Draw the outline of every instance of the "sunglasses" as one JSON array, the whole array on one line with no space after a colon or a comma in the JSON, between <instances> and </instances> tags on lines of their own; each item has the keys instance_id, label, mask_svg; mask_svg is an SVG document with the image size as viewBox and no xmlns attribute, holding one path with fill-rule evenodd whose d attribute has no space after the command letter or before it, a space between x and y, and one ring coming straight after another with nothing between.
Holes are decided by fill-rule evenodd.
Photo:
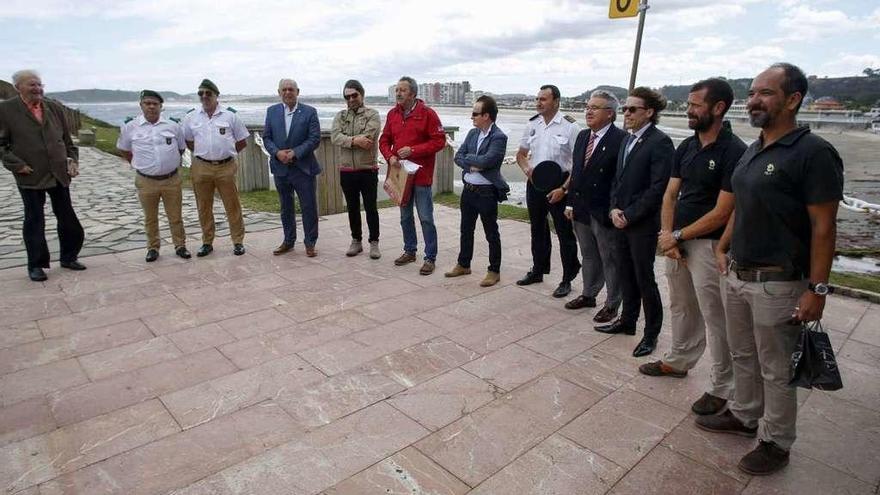
<instances>
[{"instance_id":1,"label":"sunglasses","mask_svg":"<svg viewBox=\"0 0 880 495\"><path fill-rule=\"evenodd\" d=\"M648 107L640 106L622 106L621 109L624 113L633 113L637 112L639 109L645 109Z\"/></svg>"},{"instance_id":2,"label":"sunglasses","mask_svg":"<svg viewBox=\"0 0 880 495\"><path fill-rule=\"evenodd\" d=\"M200 97L208 96L212 96L214 92L210 91L198 91L197 94Z\"/></svg>"},{"instance_id":3,"label":"sunglasses","mask_svg":"<svg viewBox=\"0 0 880 495\"><path fill-rule=\"evenodd\" d=\"M477 117L482 115L486 113L487 112L472 112L472 117Z\"/></svg>"},{"instance_id":4,"label":"sunglasses","mask_svg":"<svg viewBox=\"0 0 880 495\"><path fill-rule=\"evenodd\" d=\"M352 100L356 99L359 95L360 94L356 92L356 93L349 94L347 95L343 95L345 100Z\"/></svg>"}]
</instances>

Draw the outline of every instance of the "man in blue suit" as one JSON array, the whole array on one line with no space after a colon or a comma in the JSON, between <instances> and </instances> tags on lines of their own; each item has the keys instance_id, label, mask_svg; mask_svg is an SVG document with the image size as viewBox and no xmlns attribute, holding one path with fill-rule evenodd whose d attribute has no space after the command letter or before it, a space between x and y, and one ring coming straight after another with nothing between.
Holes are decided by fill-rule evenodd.
<instances>
[{"instance_id":1,"label":"man in blue suit","mask_svg":"<svg viewBox=\"0 0 880 495\"><path fill-rule=\"evenodd\" d=\"M284 234L284 238L280 246L273 251L276 256L293 249L296 239L296 220L293 193L298 195L302 214L305 247L307 256L312 257L316 256L315 246L318 236L318 225L316 195L316 177L323 171L314 153L320 142L320 125L315 108L298 102L299 87L293 79L282 79L279 83L278 92L283 102L268 108L263 136L264 146L271 156L270 165L281 204L281 217Z\"/></svg>"},{"instance_id":2,"label":"man in blue suit","mask_svg":"<svg viewBox=\"0 0 880 495\"><path fill-rule=\"evenodd\" d=\"M498 112L497 104L492 97L484 95L478 98L474 104L472 112L473 127L456 153L454 159L455 163L463 169L462 176L464 185L461 198L460 250L457 263L453 269L445 274L446 277L455 277L471 273L470 265L473 254L474 232L478 216L480 217L489 246L489 264L487 274L480 284L483 287L494 286L500 279L501 249L500 235L497 222L498 202L506 199L509 187L501 174L500 169L505 156L508 137L495 124Z\"/></svg>"}]
</instances>

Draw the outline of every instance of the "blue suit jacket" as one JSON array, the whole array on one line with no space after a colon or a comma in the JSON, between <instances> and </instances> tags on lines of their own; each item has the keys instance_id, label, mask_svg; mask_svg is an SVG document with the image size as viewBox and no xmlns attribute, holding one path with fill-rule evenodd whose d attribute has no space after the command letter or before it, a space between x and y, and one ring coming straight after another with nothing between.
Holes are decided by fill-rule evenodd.
<instances>
[{"instance_id":1,"label":"blue suit jacket","mask_svg":"<svg viewBox=\"0 0 880 495\"><path fill-rule=\"evenodd\" d=\"M476 145L481 131L477 128L471 129L466 137L464 142L457 151L454 158L456 165L463 169L462 176L469 171L472 166L478 168L481 174L495 186L498 192L498 201L505 200L510 189L503 177L500 170L505 156L508 138L497 126L494 125L478 150Z\"/></svg>"},{"instance_id":2,"label":"blue suit jacket","mask_svg":"<svg viewBox=\"0 0 880 495\"><path fill-rule=\"evenodd\" d=\"M283 102L268 108L263 136L264 146L271 156L270 167L272 174L276 176L287 176L290 167L296 167L308 175L315 176L321 173L322 169L314 154L314 150L319 146L321 137L320 125L315 108L305 104L299 103L293 115L289 135L285 135L285 111ZM279 161L276 156L277 152L283 149L293 149L296 158L289 164L285 164Z\"/></svg>"}]
</instances>

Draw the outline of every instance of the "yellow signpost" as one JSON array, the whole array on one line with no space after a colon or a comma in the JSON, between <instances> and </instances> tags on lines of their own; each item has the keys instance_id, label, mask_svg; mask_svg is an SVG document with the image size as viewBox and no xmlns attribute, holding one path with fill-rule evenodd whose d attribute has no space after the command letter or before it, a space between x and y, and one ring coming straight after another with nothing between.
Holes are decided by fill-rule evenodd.
<instances>
[{"instance_id":1,"label":"yellow signpost","mask_svg":"<svg viewBox=\"0 0 880 495\"><path fill-rule=\"evenodd\" d=\"M634 17L639 15L639 0L610 0L609 13L609 18L621 18Z\"/></svg>"}]
</instances>

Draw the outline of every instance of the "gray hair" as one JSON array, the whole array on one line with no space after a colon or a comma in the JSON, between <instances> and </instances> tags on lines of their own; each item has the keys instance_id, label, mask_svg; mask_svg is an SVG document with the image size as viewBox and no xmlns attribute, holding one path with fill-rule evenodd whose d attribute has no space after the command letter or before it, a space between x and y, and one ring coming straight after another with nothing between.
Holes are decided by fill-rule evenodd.
<instances>
[{"instance_id":1,"label":"gray hair","mask_svg":"<svg viewBox=\"0 0 880 495\"><path fill-rule=\"evenodd\" d=\"M278 88L280 89L284 83L289 82L293 84L294 88L299 89L298 86L297 82L293 79L289 78L281 78L278 84Z\"/></svg>"},{"instance_id":2,"label":"gray hair","mask_svg":"<svg viewBox=\"0 0 880 495\"><path fill-rule=\"evenodd\" d=\"M612 92L600 89L591 92L590 98L599 98L607 100L608 105L612 111L613 115L612 121L616 120L617 111L619 106L619 100Z\"/></svg>"},{"instance_id":3,"label":"gray hair","mask_svg":"<svg viewBox=\"0 0 880 495\"><path fill-rule=\"evenodd\" d=\"M12 75L13 85L17 88L20 83L26 80L34 78L41 79L40 75L34 70L28 69L20 70L16 72Z\"/></svg>"},{"instance_id":4,"label":"gray hair","mask_svg":"<svg viewBox=\"0 0 880 495\"><path fill-rule=\"evenodd\" d=\"M407 76L402 76L399 80L398 82L404 81L408 83L412 92L414 96L418 96L418 85L416 81L416 80L411 77Z\"/></svg>"}]
</instances>

